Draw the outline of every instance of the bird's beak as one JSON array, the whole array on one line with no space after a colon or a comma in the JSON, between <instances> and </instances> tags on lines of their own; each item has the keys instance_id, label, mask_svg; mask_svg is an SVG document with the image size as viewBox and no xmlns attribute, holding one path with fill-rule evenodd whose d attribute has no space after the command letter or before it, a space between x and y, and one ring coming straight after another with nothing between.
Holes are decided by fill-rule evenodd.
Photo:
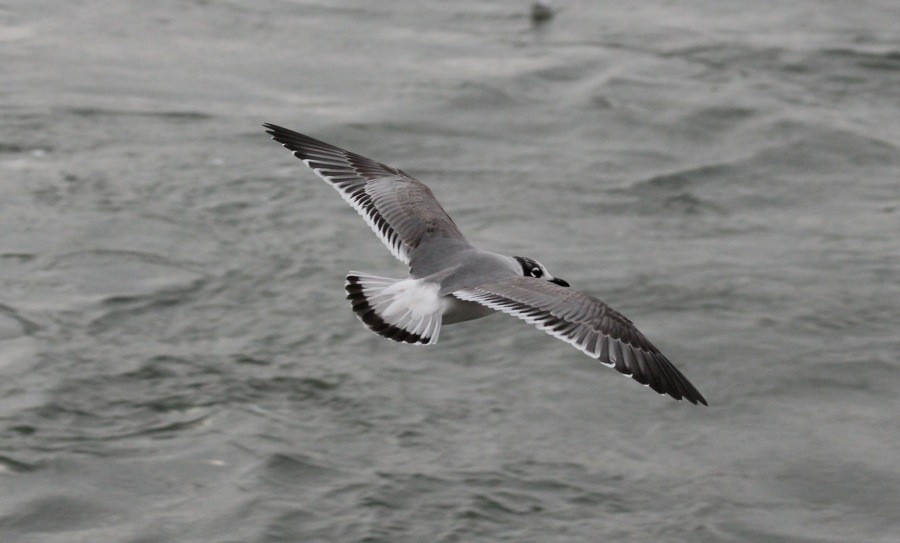
<instances>
[{"instance_id":1,"label":"bird's beak","mask_svg":"<svg viewBox=\"0 0 900 543\"><path fill-rule=\"evenodd\" d=\"M569 283L559 278L554 278L549 281L552 283L559 285L563 287L570 287Z\"/></svg>"}]
</instances>

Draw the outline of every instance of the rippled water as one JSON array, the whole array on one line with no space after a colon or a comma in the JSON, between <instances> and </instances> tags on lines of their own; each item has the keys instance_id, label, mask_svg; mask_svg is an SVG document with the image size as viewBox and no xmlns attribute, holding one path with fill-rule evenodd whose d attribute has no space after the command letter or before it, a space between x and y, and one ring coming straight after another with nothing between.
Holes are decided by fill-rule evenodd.
<instances>
[{"instance_id":1,"label":"rippled water","mask_svg":"<svg viewBox=\"0 0 900 543\"><path fill-rule=\"evenodd\" d=\"M900 368L900 37L896 2L790 2L756 6L730 1L614 3L558 1L556 17L536 27L526 2L308 2L100 1L78 3L45 1L0 5L0 533L4 542L507 541L898 541ZM405 169L429 184L466 234L481 247L539 258L551 271L629 315L708 398L709 409L661 398L519 321L502 316L447 327L434 348L413 348L382 340L358 324L342 294L343 276L350 268L397 276L404 271L340 198L262 132L262 121L283 124Z\"/></svg>"}]
</instances>

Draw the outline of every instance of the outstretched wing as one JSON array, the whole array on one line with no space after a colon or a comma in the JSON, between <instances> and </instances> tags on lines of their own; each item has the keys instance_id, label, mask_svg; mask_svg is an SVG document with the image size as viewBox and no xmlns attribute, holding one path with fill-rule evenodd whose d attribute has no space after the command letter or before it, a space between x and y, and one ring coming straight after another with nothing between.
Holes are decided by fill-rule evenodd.
<instances>
[{"instance_id":1,"label":"outstretched wing","mask_svg":"<svg viewBox=\"0 0 900 543\"><path fill-rule=\"evenodd\" d=\"M667 394L678 400L685 399L694 404L707 402L697 390L681 373L634 325L631 321L596 298L543 280L529 277L514 277L454 292L454 296L460 299L474 302L517 317L558 338L569 343L590 356L662 394Z\"/></svg>"},{"instance_id":2,"label":"outstretched wing","mask_svg":"<svg viewBox=\"0 0 900 543\"><path fill-rule=\"evenodd\" d=\"M346 201L352 205L375 232L395 257L409 265L411 254L427 236L464 238L459 229L437 201L428 187L399 169L391 167L310 137L270 123L263 124L272 138L290 150L319 176L334 187Z\"/></svg>"}]
</instances>

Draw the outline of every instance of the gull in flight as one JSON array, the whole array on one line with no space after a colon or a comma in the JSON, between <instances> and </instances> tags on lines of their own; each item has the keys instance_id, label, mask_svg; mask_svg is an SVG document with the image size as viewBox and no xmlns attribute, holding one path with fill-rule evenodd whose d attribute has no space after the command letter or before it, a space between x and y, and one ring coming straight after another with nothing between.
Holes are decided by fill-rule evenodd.
<instances>
[{"instance_id":1,"label":"gull in flight","mask_svg":"<svg viewBox=\"0 0 900 543\"><path fill-rule=\"evenodd\" d=\"M499 311L522 319L659 393L707 406L706 400L687 379L628 319L596 297L571 289L566 281L552 275L543 264L529 257L503 255L474 247L464 236L427 186L403 171L277 125L266 123L267 132L335 189L361 215L395 257L409 266L409 277L395 279L351 271L346 278L346 291L354 312L370 330L393 341L430 346L438 340L442 325L480 318Z\"/></svg>"}]
</instances>

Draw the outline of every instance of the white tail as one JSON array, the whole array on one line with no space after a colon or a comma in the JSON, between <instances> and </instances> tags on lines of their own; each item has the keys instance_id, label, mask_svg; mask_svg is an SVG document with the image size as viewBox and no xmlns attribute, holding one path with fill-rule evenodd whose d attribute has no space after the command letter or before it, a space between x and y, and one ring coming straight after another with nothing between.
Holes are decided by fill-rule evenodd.
<instances>
[{"instance_id":1,"label":"white tail","mask_svg":"<svg viewBox=\"0 0 900 543\"><path fill-rule=\"evenodd\" d=\"M443 306L439 292L440 284L422 279L394 279L367 275L356 272L349 273L345 287L352 305L353 310L366 326L379 335L399 342L428 345L436 342L440 331Z\"/></svg>"}]
</instances>

